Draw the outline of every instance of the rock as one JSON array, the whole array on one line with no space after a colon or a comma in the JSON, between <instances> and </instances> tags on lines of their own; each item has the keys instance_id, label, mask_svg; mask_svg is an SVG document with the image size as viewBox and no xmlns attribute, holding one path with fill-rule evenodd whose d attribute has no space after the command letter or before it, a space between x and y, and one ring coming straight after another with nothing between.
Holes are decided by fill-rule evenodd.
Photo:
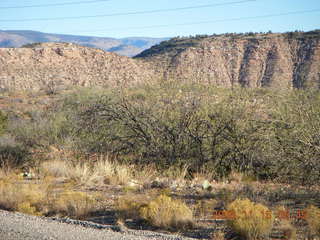
<instances>
[{"instance_id":1,"label":"rock","mask_svg":"<svg viewBox=\"0 0 320 240\"><path fill-rule=\"evenodd\" d=\"M159 45L143 52L136 57L144 60L150 64L157 72L162 72L164 79L172 79L191 82L196 80L198 82L228 87L235 86L242 86L254 88L269 87L285 89L294 87L301 88L304 86L308 88L318 88L320 81L319 77L320 73L320 31L316 31L314 37L308 37L306 33L301 33L299 37L295 37L288 39L288 34L258 34L251 36L240 36L232 37L225 35L206 37L199 39L195 38L178 40L171 40L168 44L168 48L164 43L162 49ZM306 59L306 55L311 56ZM185 46L189 44L194 46Z\"/></svg>"},{"instance_id":2,"label":"rock","mask_svg":"<svg viewBox=\"0 0 320 240\"><path fill-rule=\"evenodd\" d=\"M205 180L202 185L202 187L203 189L208 191L212 191L212 186L209 182L208 180Z\"/></svg>"},{"instance_id":3,"label":"rock","mask_svg":"<svg viewBox=\"0 0 320 240\"><path fill-rule=\"evenodd\" d=\"M46 92L50 90L59 91L66 90L69 86L78 85L103 86L107 85L112 86L124 85L129 86L143 81L147 81L155 78L154 73L143 64L130 58L117 55L118 54L103 51L103 50L85 47L74 44L70 48L70 45L63 43L41 43L31 48L18 48L14 49L4 48L0 48L0 71L2 76L7 76L7 78L0 78L0 83L1 89L18 90L37 90L44 89Z\"/></svg>"},{"instance_id":4,"label":"rock","mask_svg":"<svg viewBox=\"0 0 320 240\"><path fill-rule=\"evenodd\" d=\"M151 188L158 188L162 189L170 187L169 186L169 184L164 182L157 179L155 180L151 183Z\"/></svg>"},{"instance_id":5,"label":"rock","mask_svg":"<svg viewBox=\"0 0 320 240\"><path fill-rule=\"evenodd\" d=\"M20 175L26 179L33 179L34 178L34 174L33 174L30 172L25 172Z\"/></svg>"},{"instance_id":6,"label":"rock","mask_svg":"<svg viewBox=\"0 0 320 240\"><path fill-rule=\"evenodd\" d=\"M101 50L63 43L41 43L29 48L0 48L0 89L17 90L37 90L55 86L126 86L161 79L174 79L178 81L191 82L196 81L202 83L230 87L235 85L255 88L270 87L280 89L293 88L318 88L320 81L320 31L313 31L312 34L305 33L279 34L257 34L250 36L237 35L233 36L224 35L176 40L155 46L143 52L134 58L123 57L113 53L105 52Z\"/></svg>"},{"instance_id":7,"label":"rock","mask_svg":"<svg viewBox=\"0 0 320 240\"><path fill-rule=\"evenodd\" d=\"M139 187L140 185L137 181L133 180L130 180L127 185L130 187L135 188Z\"/></svg>"}]
</instances>

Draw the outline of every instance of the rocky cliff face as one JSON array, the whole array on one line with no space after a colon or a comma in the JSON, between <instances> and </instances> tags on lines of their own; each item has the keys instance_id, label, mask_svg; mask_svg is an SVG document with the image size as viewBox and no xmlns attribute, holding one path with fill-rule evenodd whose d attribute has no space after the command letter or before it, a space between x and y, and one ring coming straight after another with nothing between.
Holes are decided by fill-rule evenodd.
<instances>
[{"instance_id":1,"label":"rocky cliff face","mask_svg":"<svg viewBox=\"0 0 320 240\"><path fill-rule=\"evenodd\" d=\"M163 47L156 46L136 56L151 64L158 73L165 79L173 79L190 82L201 82L229 87L233 86L254 87L291 88L320 88L320 31L314 31L307 33L271 34L259 34L251 36L241 35L224 35L209 37L205 37L198 39L177 39L171 40L171 43L162 43Z\"/></svg>"},{"instance_id":2,"label":"rocky cliff face","mask_svg":"<svg viewBox=\"0 0 320 240\"><path fill-rule=\"evenodd\" d=\"M0 88L22 90L29 89L38 90L50 87L62 87L70 85L88 86L99 85L119 85L128 86L143 80L147 80L151 78L151 73L143 66L139 64L139 62L127 57L123 57L113 53L107 53L102 50L87 48L72 44L53 44L47 43L33 46L32 48L4 48L0 49Z\"/></svg>"},{"instance_id":3,"label":"rocky cliff face","mask_svg":"<svg viewBox=\"0 0 320 240\"><path fill-rule=\"evenodd\" d=\"M13 89L32 89L36 90L50 86L79 85L83 86L104 85L120 85L125 86L148 81L173 79L179 81L205 83L228 87L237 86L248 87L293 88L320 88L320 30L306 33L232 35L225 35L188 38L176 38L153 47L143 52L134 59L96 49L83 47L73 44L49 43L34 45L30 48L0 48L0 88Z\"/></svg>"}]
</instances>

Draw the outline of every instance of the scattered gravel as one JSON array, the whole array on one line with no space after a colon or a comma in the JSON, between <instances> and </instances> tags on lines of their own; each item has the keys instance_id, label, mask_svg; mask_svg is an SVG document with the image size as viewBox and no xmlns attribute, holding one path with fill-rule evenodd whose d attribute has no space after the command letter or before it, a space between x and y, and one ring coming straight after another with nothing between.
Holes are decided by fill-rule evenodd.
<instances>
[{"instance_id":1,"label":"scattered gravel","mask_svg":"<svg viewBox=\"0 0 320 240\"><path fill-rule=\"evenodd\" d=\"M174 235L170 235L148 231L138 231L110 225L102 225L84 221L80 221L69 219L57 219L31 216L19 213L14 213L0 210L0 240L80 240L97 240L101 239L106 240L145 240L149 239L154 240L183 240L192 239Z\"/></svg>"}]
</instances>

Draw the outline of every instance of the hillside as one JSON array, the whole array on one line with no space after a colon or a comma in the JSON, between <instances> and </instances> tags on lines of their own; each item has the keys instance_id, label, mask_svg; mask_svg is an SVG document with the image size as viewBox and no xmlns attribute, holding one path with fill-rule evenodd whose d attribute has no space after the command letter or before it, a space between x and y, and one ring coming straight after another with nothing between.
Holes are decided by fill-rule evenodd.
<instances>
[{"instance_id":1,"label":"hillside","mask_svg":"<svg viewBox=\"0 0 320 240\"><path fill-rule=\"evenodd\" d=\"M130 58L101 50L68 43L52 43L30 44L20 48L0 48L0 88L9 89L40 89L52 85L56 86L77 85L87 86L98 85L129 85L158 79L202 83L227 87L237 86L257 88L266 87L286 89L295 88L320 88L320 30L310 32L296 32L280 34L269 33L265 34L230 34L207 36L199 36L188 38L175 38L152 47L133 58ZM111 47L112 50L123 54L128 51L135 52L145 43L138 38L125 40L125 45ZM136 44L138 47L129 47Z\"/></svg>"},{"instance_id":2,"label":"hillside","mask_svg":"<svg viewBox=\"0 0 320 240\"><path fill-rule=\"evenodd\" d=\"M132 56L136 55L144 50L149 48L153 45L167 39L163 38L154 38L138 37L120 39L99 37L81 36L74 35L54 34L45 33L34 31L23 31L19 30L1 31L0 29L0 47L20 47L26 44L29 44L41 42L43 43L48 42L62 42L75 43L80 45L89 47L102 49L106 51L114 52L124 56Z\"/></svg>"},{"instance_id":3,"label":"hillside","mask_svg":"<svg viewBox=\"0 0 320 240\"><path fill-rule=\"evenodd\" d=\"M52 88L63 88L69 85L87 86L98 85L129 85L136 82L150 78L150 73L143 66L139 65L139 62L127 57L120 56L114 53L109 53L102 50L84 47L77 45L68 43L43 43L41 44L35 44L22 48L4 48L0 49L0 88L7 89L31 89L36 90Z\"/></svg>"},{"instance_id":4,"label":"hillside","mask_svg":"<svg viewBox=\"0 0 320 240\"><path fill-rule=\"evenodd\" d=\"M320 87L320 31L313 31L311 32L295 32L280 34L255 34L251 33L247 34L229 34L209 36L201 36L190 38L175 38L152 47L135 57L138 59L142 59L154 67L157 72L165 79L173 79L190 82L191 81L220 85L228 87L232 86L288 88Z\"/></svg>"}]
</instances>

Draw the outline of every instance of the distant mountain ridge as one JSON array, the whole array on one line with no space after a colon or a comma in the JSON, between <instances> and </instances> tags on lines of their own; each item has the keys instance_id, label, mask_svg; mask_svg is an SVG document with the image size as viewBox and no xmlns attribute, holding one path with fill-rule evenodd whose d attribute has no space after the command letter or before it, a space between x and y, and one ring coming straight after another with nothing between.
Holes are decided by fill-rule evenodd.
<instances>
[{"instance_id":1,"label":"distant mountain ridge","mask_svg":"<svg viewBox=\"0 0 320 240\"><path fill-rule=\"evenodd\" d=\"M0 48L13 47L20 47L27 44L37 43L56 42L60 42L75 43L83 46L101 49L107 51L116 53L120 55L132 57L153 46L165 40L168 40L168 38L159 38L137 37L119 39L113 38L99 37L85 36L75 35L55 34L39 32L35 31L23 30L0 30Z\"/></svg>"}]
</instances>

